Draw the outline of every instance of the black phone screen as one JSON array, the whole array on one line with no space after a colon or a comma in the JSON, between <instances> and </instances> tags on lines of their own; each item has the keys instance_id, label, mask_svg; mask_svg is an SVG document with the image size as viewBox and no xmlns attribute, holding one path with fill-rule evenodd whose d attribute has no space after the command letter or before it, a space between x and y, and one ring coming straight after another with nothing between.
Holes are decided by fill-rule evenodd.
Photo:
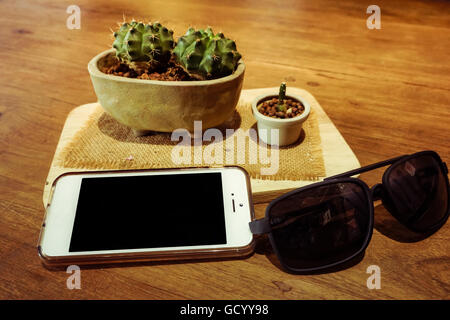
<instances>
[{"instance_id":1,"label":"black phone screen","mask_svg":"<svg viewBox=\"0 0 450 320\"><path fill-rule=\"evenodd\" d=\"M226 244L226 236L222 184L221 173L184 174L139 176L105 177L82 178L81 185L69 250L69 252L150 248Z\"/></svg>"}]
</instances>

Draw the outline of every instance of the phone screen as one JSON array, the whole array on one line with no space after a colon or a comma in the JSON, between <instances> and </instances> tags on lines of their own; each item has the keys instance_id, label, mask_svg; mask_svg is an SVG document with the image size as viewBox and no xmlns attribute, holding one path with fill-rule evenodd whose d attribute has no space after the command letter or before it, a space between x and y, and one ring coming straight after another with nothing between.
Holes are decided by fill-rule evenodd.
<instances>
[{"instance_id":1,"label":"phone screen","mask_svg":"<svg viewBox=\"0 0 450 320\"><path fill-rule=\"evenodd\" d=\"M226 236L221 173L200 173L196 174L185 174L83 178L81 185L69 250L71 252L151 248L227 244Z\"/></svg>"}]
</instances>

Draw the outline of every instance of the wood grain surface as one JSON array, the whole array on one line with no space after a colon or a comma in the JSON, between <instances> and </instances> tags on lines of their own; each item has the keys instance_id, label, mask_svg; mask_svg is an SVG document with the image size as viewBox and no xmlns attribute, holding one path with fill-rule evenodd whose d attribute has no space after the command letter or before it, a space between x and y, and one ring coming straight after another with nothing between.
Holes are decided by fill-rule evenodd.
<instances>
[{"instance_id":1,"label":"wood grain surface","mask_svg":"<svg viewBox=\"0 0 450 320\"><path fill-rule=\"evenodd\" d=\"M110 31L123 16L158 20L173 27L176 36L182 35L189 26L202 27L209 25L235 39L247 65L244 89L277 86L283 79L290 85L306 89L314 95L355 153L362 166L398 155L428 149L436 150L445 161L450 162L450 37L450 3L446 1L375 1L381 8L381 30L368 30L366 9L373 1L283 1L281 6L278 1L122 1L114 0L86 1L17 0L0 2L0 255L0 298L5 299L123 299L384 299L450 299L450 224L445 225L439 232L421 241L398 224L381 205L376 205L374 235L363 259L342 270L318 275L292 275L281 271L264 238L259 239L257 250L250 258L237 260L137 265L115 268L81 269L81 290L68 290L65 283L69 275L64 271L50 271L43 268L37 255L36 246L43 214L42 190L65 119L74 107L96 100L86 68L87 62L99 52L109 47L112 41ZM66 8L73 3L81 7L81 30L68 30ZM381 270L381 290L369 290L366 285L369 265L378 265ZM361 176L370 186L379 182L383 171L378 170ZM263 216L266 204L257 204L257 217Z\"/></svg>"}]
</instances>

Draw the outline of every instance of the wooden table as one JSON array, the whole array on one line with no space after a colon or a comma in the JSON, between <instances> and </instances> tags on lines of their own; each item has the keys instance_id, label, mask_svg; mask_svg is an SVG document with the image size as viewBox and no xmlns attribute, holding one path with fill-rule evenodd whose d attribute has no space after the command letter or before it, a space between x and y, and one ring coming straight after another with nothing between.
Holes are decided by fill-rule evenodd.
<instances>
[{"instance_id":1,"label":"wooden table","mask_svg":"<svg viewBox=\"0 0 450 320\"><path fill-rule=\"evenodd\" d=\"M170 263L96 269L81 269L81 290L70 290L66 288L67 273L49 271L43 268L37 255L36 246L43 216L42 193L45 180L65 118L73 107L97 100L85 66L92 56L111 46L111 31L122 16L158 20L172 26L177 37L190 26L203 27L209 25L235 39L247 65L244 89L275 86L285 79L289 85L305 88L315 96L356 154L362 165L425 149L434 149L450 163L450 37L450 3L418 1L376 1L381 9L381 30L369 30L366 26L368 2L360 1L253 1L221 1L214 5L207 0L190 3L186 1L71 1L0 1L0 59L1 63L0 98L0 299L62 298L227 299L361 299L399 298L406 299L450 298L450 223L428 239L419 241L395 222L381 205L376 205L374 234L363 260L351 267L334 273L315 275L291 275L280 270L263 240L259 243L257 252L247 259L193 263ZM68 30L66 8L74 2L81 8L81 30ZM381 290L369 290L366 285L369 265L378 265L381 270ZM370 186L380 181L382 170L361 175ZM266 204L256 206L257 217L262 217Z\"/></svg>"}]
</instances>

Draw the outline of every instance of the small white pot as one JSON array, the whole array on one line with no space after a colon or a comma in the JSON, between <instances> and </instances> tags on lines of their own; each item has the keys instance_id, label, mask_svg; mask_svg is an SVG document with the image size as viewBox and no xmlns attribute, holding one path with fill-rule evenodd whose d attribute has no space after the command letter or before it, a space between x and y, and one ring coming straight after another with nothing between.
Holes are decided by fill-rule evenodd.
<instances>
[{"instance_id":1,"label":"small white pot","mask_svg":"<svg viewBox=\"0 0 450 320\"><path fill-rule=\"evenodd\" d=\"M302 125L307 119L310 113L310 105L304 98L296 94L290 94L286 93L286 99L291 99L302 103L305 109L301 115L291 118L280 119L278 118L272 118L264 115L257 110L257 106L262 102L269 99L278 97L278 92L273 94L266 94L255 98L252 104L252 111L254 116L257 121L258 136L265 144L284 146L295 143L299 139L302 129ZM276 132L272 132L272 130L278 130L278 140L276 137ZM275 139L276 141L272 141L272 134Z\"/></svg>"}]
</instances>

